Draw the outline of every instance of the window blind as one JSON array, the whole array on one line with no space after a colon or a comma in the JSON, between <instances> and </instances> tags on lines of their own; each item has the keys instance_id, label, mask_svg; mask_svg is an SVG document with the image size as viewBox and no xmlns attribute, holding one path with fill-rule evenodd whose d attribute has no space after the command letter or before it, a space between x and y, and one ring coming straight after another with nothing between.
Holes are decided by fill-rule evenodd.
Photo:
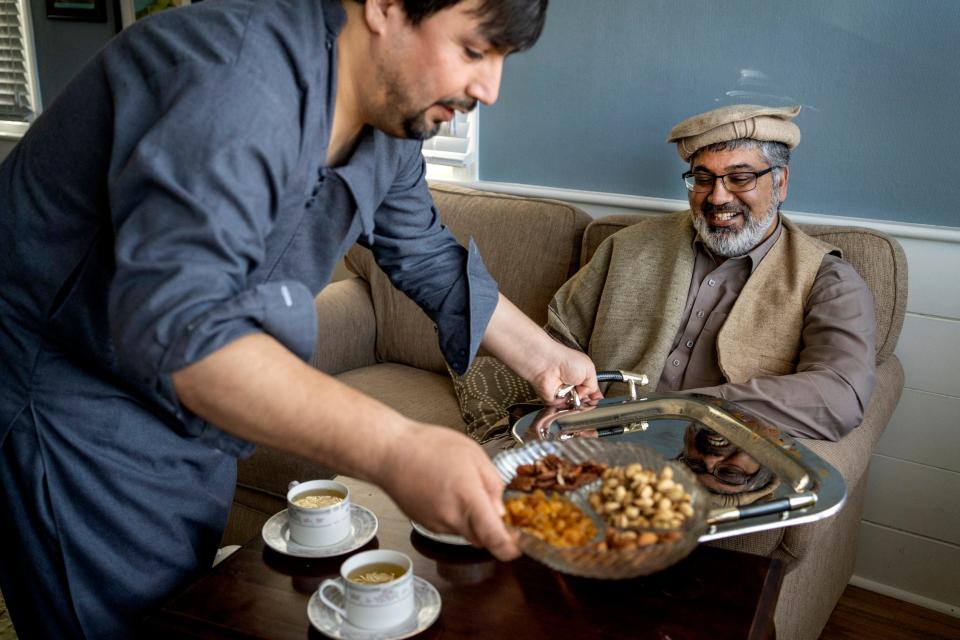
<instances>
[{"instance_id":1,"label":"window blind","mask_svg":"<svg viewBox=\"0 0 960 640\"><path fill-rule=\"evenodd\" d=\"M423 142L423 155L428 163L457 167L466 167L474 160L476 141L476 126L477 110L475 109L468 114L457 112L452 120L441 125L438 135Z\"/></svg>"},{"instance_id":2,"label":"window blind","mask_svg":"<svg viewBox=\"0 0 960 640\"><path fill-rule=\"evenodd\" d=\"M34 118L38 108L32 68L32 51L27 50L31 42L28 36L26 9L23 0L0 0L0 121L20 123L30 123Z\"/></svg>"}]
</instances>

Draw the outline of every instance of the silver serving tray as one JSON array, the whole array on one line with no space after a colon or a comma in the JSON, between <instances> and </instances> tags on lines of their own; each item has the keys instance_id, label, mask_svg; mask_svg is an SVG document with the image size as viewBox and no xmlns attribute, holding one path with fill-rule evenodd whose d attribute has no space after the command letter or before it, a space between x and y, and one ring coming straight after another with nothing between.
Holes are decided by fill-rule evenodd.
<instances>
[{"instance_id":1,"label":"silver serving tray","mask_svg":"<svg viewBox=\"0 0 960 640\"><path fill-rule=\"evenodd\" d=\"M682 453L694 458L702 452L697 447L709 433L708 444L726 443L725 451L743 451L759 465L764 474L780 482L771 493L751 503L734 506L718 506L709 512L706 532L698 538L701 542L817 521L831 516L841 509L847 498L846 484L838 471L807 448L760 418L725 400L696 394L650 394L633 399L628 397L604 399L595 405L566 409L546 408L521 418L511 427L511 435L517 443L588 438L644 444L656 450L667 459L676 460ZM718 481L702 474L701 484L719 498ZM723 485L725 491L736 490L731 486Z\"/></svg>"}]
</instances>

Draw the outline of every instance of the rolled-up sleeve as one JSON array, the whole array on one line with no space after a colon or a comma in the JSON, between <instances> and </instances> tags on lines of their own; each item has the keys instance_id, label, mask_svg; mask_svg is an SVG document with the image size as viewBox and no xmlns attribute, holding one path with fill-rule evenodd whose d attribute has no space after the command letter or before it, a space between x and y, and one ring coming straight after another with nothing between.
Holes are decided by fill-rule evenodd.
<instances>
[{"instance_id":1,"label":"rolled-up sleeve","mask_svg":"<svg viewBox=\"0 0 960 640\"><path fill-rule=\"evenodd\" d=\"M441 222L425 180L425 165L419 150L406 156L394 184L376 213L376 222L370 247L378 264L394 285L420 306L437 326L441 351L451 368L459 374L465 373L478 350L484 333L498 301L498 287L486 268L472 238L464 249Z\"/></svg>"},{"instance_id":2,"label":"rolled-up sleeve","mask_svg":"<svg viewBox=\"0 0 960 640\"><path fill-rule=\"evenodd\" d=\"M265 240L273 225L278 201L296 154L297 134L295 113L270 96L251 74L234 69L211 78L189 68L181 70L182 79L157 98L157 120L130 145L126 156L115 158L109 183L115 238L115 273L109 293L109 321L120 366L143 389L185 422L189 432L195 419L182 410L173 391L170 374L197 361L243 335L256 332L267 332L305 360L312 354L316 322L312 296L304 285L290 280L252 285L248 276L265 258ZM144 106L119 104L116 115L117 129L122 130L126 118L142 119L143 115L123 111Z\"/></svg>"}]
</instances>

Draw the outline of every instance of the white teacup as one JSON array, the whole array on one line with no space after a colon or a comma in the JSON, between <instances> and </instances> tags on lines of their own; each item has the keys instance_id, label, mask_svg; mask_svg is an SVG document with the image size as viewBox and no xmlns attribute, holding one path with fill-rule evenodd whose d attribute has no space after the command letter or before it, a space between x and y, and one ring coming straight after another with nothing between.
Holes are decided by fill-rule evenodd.
<instances>
[{"instance_id":1,"label":"white teacup","mask_svg":"<svg viewBox=\"0 0 960 640\"><path fill-rule=\"evenodd\" d=\"M287 498L288 523L291 541L299 545L315 547L334 544L346 538L351 533L351 520L350 516L351 504L349 488L344 484L331 480L315 480L302 483L295 481L291 482L288 489ZM314 496L325 494L341 497L339 501L333 504L309 507L297 505L295 501ZM324 500L319 497L311 500Z\"/></svg>"},{"instance_id":2,"label":"white teacup","mask_svg":"<svg viewBox=\"0 0 960 640\"><path fill-rule=\"evenodd\" d=\"M338 612L353 626L370 629L383 629L397 626L412 617L415 609L412 560L406 555L394 550L372 550L353 555L342 563L340 570L342 582L331 579L323 580L318 591L319 598L325 605ZM365 574L369 577L375 574L384 576L387 581L378 583L357 583L358 574ZM332 589L341 592L345 606L341 607L330 600L325 592ZM383 571L386 566L397 569L396 573L392 573Z\"/></svg>"}]
</instances>

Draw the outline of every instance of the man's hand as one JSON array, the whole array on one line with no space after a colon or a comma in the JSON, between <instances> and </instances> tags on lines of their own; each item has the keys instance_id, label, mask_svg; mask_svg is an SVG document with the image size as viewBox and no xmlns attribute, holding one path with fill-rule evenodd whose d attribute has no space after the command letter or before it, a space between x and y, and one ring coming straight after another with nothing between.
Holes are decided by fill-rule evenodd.
<instances>
[{"instance_id":1,"label":"man's hand","mask_svg":"<svg viewBox=\"0 0 960 640\"><path fill-rule=\"evenodd\" d=\"M342 473L376 483L390 494L404 512L435 531L459 533L476 545L486 547L497 557L505 561L519 556L519 548L501 520L503 485L492 463L478 444L454 430L415 422L383 404L308 366L268 335L254 334L240 338L171 377L181 402L198 415L239 437L313 459Z\"/></svg>"},{"instance_id":2,"label":"man's hand","mask_svg":"<svg viewBox=\"0 0 960 640\"><path fill-rule=\"evenodd\" d=\"M558 391L572 384L582 401L593 402L602 398L596 377L595 366L588 356L580 351L569 348L554 340L501 294L499 301L484 336L483 345L516 373L531 383L545 402L555 406L566 406L570 397L557 398Z\"/></svg>"},{"instance_id":3,"label":"man's hand","mask_svg":"<svg viewBox=\"0 0 960 640\"><path fill-rule=\"evenodd\" d=\"M402 439L395 441L396 453L375 477L375 482L387 491L404 512L433 531L458 533L477 546L486 548L500 560L512 560L520 554L516 539L506 528L502 520L503 508L502 500L503 484L495 468L480 446L463 434L444 427L412 423L403 432Z\"/></svg>"},{"instance_id":4,"label":"man's hand","mask_svg":"<svg viewBox=\"0 0 960 640\"><path fill-rule=\"evenodd\" d=\"M550 406L566 406L570 399L570 394L558 398L558 390L573 385L581 401L591 403L599 400L603 397L598 387L595 366L588 356L581 352L552 341L544 355L545 363L537 374L530 381L540 396Z\"/></svg>"}]
</instances>

